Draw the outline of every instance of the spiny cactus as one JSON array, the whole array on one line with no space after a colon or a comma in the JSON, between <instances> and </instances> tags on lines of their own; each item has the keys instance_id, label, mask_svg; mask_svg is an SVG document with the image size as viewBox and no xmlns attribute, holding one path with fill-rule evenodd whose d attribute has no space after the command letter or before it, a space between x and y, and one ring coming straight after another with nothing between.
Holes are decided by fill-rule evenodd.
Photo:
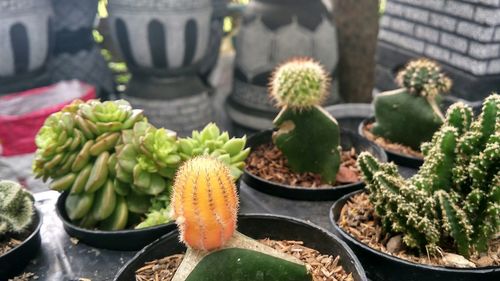
<instances>
[{"instance_id":1,"label":"spiny cactus","mask_svg":"<svg viewBox=\"0 0 500 281\"><path fill-rule=\"evenodd\" d=\"M250 148L245 148L246 141L246 137L238 138L230 138L227 132L221 133L219 128L213 123L209 123L200 131L193 131L191 137L183 138L179 138L178 142L179 146L179 153L183 160L187 160L196 156L205 155L211 156L217 158L226 164L229 168L234 179L238 179L241 175L245 164L244 162L250 152Z\"/></svg>"},{"instance_id":2,"label":"spiny cactus","mask_svg":"<svg viewBox=\"0 0 500 281\"><path fill-rule=\"evenodd\" d=\"M0 237L10 233L21 233L31 225L34 213L34 199L30 193L22 188L18 183L11 181L4 180L0 182Z\"/></svg>"},{"instance_id":3,"label":"spiny cactus","mask_svg":"<svg viewBox=\"0 0 500 281\"><path fill-rule=\"evenodd\" d=\"M273 136L273 141L286 157L290 168L296 172L311 172L320 174L324 182L333 184L340 165L340 130L337 122L332 116L319 106L321 102L327 95L329 84L328 76L321 65L311 59L304 58L300 59L293 59L277 68L272 76L270 84L270 96L275 99L282 110L273 122L277 129Z\"/></svg>"},{"instance_id":4,"label":"spiny cactus","mask_svg":"<svg viewBox=\"0 0 500 281\"><path fill-rule=\"evenodd\" d=\"M436 253L440 245L450 236L453 240L459 253L466 256L472 251L476 250L482 252L486 251L489 239L500 230L500 95L492 94L484 102L481 115L474 121L471 108L461 103L456 104L449 108L444 125L434 135L431 141L422 145L424 156L424 163L417 174L408 180L403 179L397 172L395 165L378 163L372 155L363 152L358 159L358 164L370 193L370 198L378 215L382 217L382 223L388 231L404 233L403 240L407 246Z\"/></svg>"},{"instance_id":5,"label":"spiny cactus","mask_svg":"<svg viewBox=\"0 0 500 281\"><path fill-rule=\"evenodd\" d=\"M434 132L442 125L444 117L439 108L439 103L441 99L440 95L446 93L451 88L451 80L442 73L440 67L435 62L425 59L419 59L410 62L397 76L397 81L401 88L397 90L387 92L377 95L374 101L376 122L372 129L373 133L395 143L403 144L417 150L423 142L430 141Z\"/></svg>"},{"instance_id":6,"label":"spiny cactus","mask_svg":"<svg viewBox=\"0 0 500 281\"><path fill-rule=\"evenodd\" d=\"M236 217L239 203L234 182L226 165L214 158L201 156L192 159L183 164L179 170L174 183L172 199L173 212L181 234L181 239L185 244L194 249L203 250L211 250L219 248L232 236L236 228Z\"/></svg>"}]
</instances>

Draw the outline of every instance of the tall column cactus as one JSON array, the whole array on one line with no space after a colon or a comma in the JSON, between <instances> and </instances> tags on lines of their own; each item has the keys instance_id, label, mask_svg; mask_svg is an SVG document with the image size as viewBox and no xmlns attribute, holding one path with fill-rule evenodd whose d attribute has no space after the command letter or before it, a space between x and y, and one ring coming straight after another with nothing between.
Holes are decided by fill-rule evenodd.
<instances>
[{"instance_id":1,"label":"tall column cactus","mask_svg":"<svg viewBox=\"0 0 500 281\"><path fill-rule=\"evenodd\" d=\"M403 242L408 246L436 253L439 246L448 237L452 238L459 253L466 256L472 251L486 251L489 239L500 230L500 95L494 93L484 101L482 114L474 121L471 108L461 103L449 107L444 124L434 135L431 141L422 145L424 156L424 163L417 174L406 181L398 174L395 165L378 163L376 159L368 153L361 153L358 163L370 194L370 199L387 230L404 234Z\"/></svg>"},{"instance_id":2,"label":"tall column cactus","mask_svg":"<svg viewBox=\"0 0 500 281\"><path fill-rule=\"evenodd\" d=\"M309 58L296 58L278 67L273 74L270 83L270 95L282 109L273 122L278 130L273 135L273 141L286 157L290 168L296 172L311 172L320 174L324 182L333 184L340 165L340 131L337 121L319 105L325 99L329 85L329 77L321 65Z\"/></svg>"},{"instance_id":3,"label":"tall column cactus","mask_svg":"<svg viewBox=\"0 0 500 281\"><path fill-rule=\"evenodd\" d=\"M11 181L4 180L0 182L0 237L10 233L21 233L31 225L34 213L34 199L30 193L22 188L18 183Z\"/></svg>"},{"instance_id":4,"label":"tall column cactus","mask_svg":"<svg viewBox=\"0 0 500 281\"><path fill-rule=\"evenodd\" d=\"M371 130L374 134L382 137L392 142L402 144L418 150L422 143L430 140L433 134L442 125L444 117L439 108L440 95L445 93L451 88L451 80L446 77L441 71L440 67L435 62L425 59L419 59L410 62L397 76L397 82L402 89L382 93L376 97L374 101L376 122Z\"/></svg>"}]
</instances>

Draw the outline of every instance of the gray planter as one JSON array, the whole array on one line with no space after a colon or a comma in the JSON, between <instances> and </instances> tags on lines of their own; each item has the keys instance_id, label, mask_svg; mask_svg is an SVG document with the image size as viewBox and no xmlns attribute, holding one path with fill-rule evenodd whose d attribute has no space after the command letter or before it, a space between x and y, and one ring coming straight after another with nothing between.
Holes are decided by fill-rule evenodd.
<instances>
[{"instance_id":1,"label":"gray planter","mask_svg":"<svg viewBox=\"0 0 500 281\"><path fill-rule=\"evenodd\" d=\"M48 61L52 45L53 13L49 0L0 0L0 93L4 93L14 91L19 91L46 84L49 82L47 78L44 69Z\"/></svg>"},{"instance_id":2,"label":"gray planter","mask_svg":"<svg viewBox=\"0 0 500 281\"><path fill-rule=\"evenodd\" d=\"M95 44L92 33L97 11L98 0L51 0L55 15L55 45L53 53L53 58L50 63L51 77L53 82L57 82L63 80L77 79L83 81L109 93L113 93L113 79L110 71L104 59L100 53L100 48Z\"/></svg>"},{"instance_id":3,"label":"gray planter","mask_svg":"<svg viewBox=\"0 0 500 281\"><path fill-rule=\"evenodd\" d=\"M266 129L277 111L268 97L267 90L268 79L273 69L291 57L304 56L312 57L321 62L334 78L338 60L338 51L336 29L331 12L320 0L254 0L248 5L243 15L241 29L236 38L236 51L237 51L233 92L228 100L228 113L232 120L240 125L254 129ZM336 79L332 79L333 83L331 90L332 94L327 102L329 104L334 103L338 98Z\"/></svg>"}]
</instances>

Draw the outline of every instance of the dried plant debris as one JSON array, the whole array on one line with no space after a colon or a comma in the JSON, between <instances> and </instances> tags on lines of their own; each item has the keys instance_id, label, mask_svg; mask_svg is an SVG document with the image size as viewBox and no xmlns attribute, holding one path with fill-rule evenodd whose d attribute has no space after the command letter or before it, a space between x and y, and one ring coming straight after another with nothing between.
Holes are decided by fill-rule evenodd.
<instances>
[{"instance_id":1,"label":"dried plant debris","mask_svg":"<svg viewBox=\"0 0 500 281\"><path fill-rule=\"evenodd\" d=\"M401 242L402 235L386 233L382 228L379 217L375 213L373 205L370 202L367 193L360 193L351 198L342 209L338 223L341 228L359 241L378 251L409 261L421 264L426 264L436 266L459 267L475 267L500 266L500 233L493 239L489 242L489 248L487 254L476 254L467 259L460 255L455 254L452 247L441 249L441 256L422 256L408 248Z\"/></svg>"},{"instance_id":2,"label":"dried plant debris","mask_svg":"<svg viewBox=\"0 0 500 281\"><path fill-rule=\"evenodd\" d=\"M402 144L394 143L384 138L375 135L371 132L372 126L373 128L373 123L369 123L371 124L366 124L363 128L363 133L366 138L371 141L376 143L378 145L387 150L401 154L423 159L423 155L422 153Z\"/></svg>"},{"instance_id":3,"label":"dried plant debris","mask_svg":"<svg viewBox=\"0 0 500 281\"><path fill-rule=\"evenodd\" d=\"M29 272L25 272L20 275L8 280L9 281L24 281L37 280L38 278L38 276L33 273Z\"/></svg>"},{"instance_id":4,"label":"dried plant debris","mask_svg":"<svg viewBox=\"0 0 500 281\"><path fill-rule=\"evenodd\" d=\"M7 238L6 241L0 241L0 256L6 253L12 249L18 246L22 243L22 241L12 238Z\"/></svg>"},{"instance_id":5,"label":"dried plant debris","mask_svg":"<svg viewBox=\"0 0 500 281\"><path fill-rule=\"evenodd\" d=\"M302 241L292 241L288 240L278 241L267 239L263 239L258 241L284 253L289 254L299 259L305 263L307 268L312 275L314 281L354 281L352 274L345 271L341 265L339 256L324 255L313 249L304 246ZM160 259L148 262L142 267L136 271L136 281L170 281L174 275L182 260L183 254L177 254Z\"/></svg>"},{"instance_id":6,"label":"dried plant debris","mask_svg":"<svg viewBox=\"0 0 500 281\"><path fill-rule=\"evenodd\" d=\"M250 173L269 181L297 187L322 188L331 188L331 185L325 184L321 181L321 175L312 173L295 173L288 167L286 158L280 150L272 143L268 143L259 146L252 151L246 162L246 168ZM360 181L360 173L356 165L357 154L353 147L352 149L341 152L341 164L336 179L336 184L333 186L356 182Z\"/></svg>"}]
</instances>

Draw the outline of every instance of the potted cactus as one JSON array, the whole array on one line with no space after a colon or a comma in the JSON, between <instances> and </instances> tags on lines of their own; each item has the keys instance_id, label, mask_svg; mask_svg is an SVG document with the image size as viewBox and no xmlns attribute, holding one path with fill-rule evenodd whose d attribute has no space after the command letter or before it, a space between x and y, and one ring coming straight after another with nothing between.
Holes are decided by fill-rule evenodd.
<instances>
[{"instance_id":1,"label":"potted cactus","mask_svg":"<svg viewBox=\"0 0 500 281\"><path fill-rule=\"evenodd\" d=\"M449 91L451 87L451 80L442 73L439 64L427 59L417 59L408 63L405 68L397 74L397 83L402 88L382 93L376 96L374 101L375 117L364 121L359 128L359 133L370 140L375 142L385 149L390 159L398 164L418 168L422 163L422 154L419 146L424 142L430 141L435 131L437 131L443 123L444 117L440 109L441 95Z\"/></svg>"},{"instance_id":2,"label":"potted cactus","mask_svg":"<svg viewBox=\"0 0 500 281\"><path fill-rule=\"evenodd\" d=\"M64 193L60 197L57 203L57 211L64 223L65 230L71 235L97 247L128 250L138 249L174 228L168 217L159 218L156 211L168 207L170 202L163 200L170 193L172 180L177 168L188 154L181 154L187 141L176 137L174 132L161 128L157 128L148 123L141 110L134 109L124 100L101 102L94 100L85 103L76 101L48 118L36 137L37 151L33 167L35 174L45 180L51 178L50 188ZM222 135L212 123L207 128L213 135L204 134L203 140L212 137L219 138L213 143L222 146L217 150L218 156L230 159L242 150L245 144L245 139L229 139L227 133ZM227 146L231 151L227 152L224 144L238 142L238 147ZM204 153L209 151L198 151L199 146L192 146L193 153ZM241 166L237 160L234 164Z\"/></svg>"},{"instance_id":3,"label":"potted cactus","mask_svg":"<svg viewBox=\"0 0 500 281\"><path fill-rule=\"evenodd\" d=\"M336 232L350 244L374 278L386 280L393 278L407 280L497 280L500 273L500 263L498 256L500 221L500 95L494 94L484 100L482 112L478 118L474 120L471 108L461 103L454 104L448 109L444 123L431 140L422 145L424 162L417 174L406 180L399 175L395 165L380 163L367 152L359 156L358 163L367 185L367 194L361 193L348 195L333 205L332 218Z\"/></svg>"},{"instance_id":4,"label":"potted cactus","mask_svg":"<svg viewBox=\"0 0 500 281\"><path fill-rule=\"evenodd\" d=\"M115 280L147 280L152 277L163 280L181 281L191 280L323 280L328 275L340 280L366 280L363 271L350 251L334 237L318 228L294 221L276 220L276 224L270 225L271 219L263 219L256 216L250 216L246 218L247 229L242 231L247 232L250 225L254 230L249 232L260 238L266 238L266 232L261 230L276 228L273 234L282 238L289 235L291 240L300 237L318 237L326 240L316 239L316 245L332 246L322 258L333 260L332 253L340 256L335 262L318 264L315 259L321 253L297 242L288 253L281 247L271 245L288 242L282 241L257 241L237 231L237 212L239 203L235 186L228 168L219 160L205 156L188 160L179 170L175 179L172 197L172 209L179 231L168 234L143 250L118 273ZM288 224L287 230L301 230L286 234L282 227ZM301 254L289 255L294 249L300 249ZM180 244L177 235L186 248Z\"/></svg>"},{"instance_id":5,"label":"potted cactus","mask_svg":"<svg viewBox=\"0 0 500 281\"><path fill-rule=\"evenodd\" d=\"M31 194L15 182L5 180L0 182L0 277L5 278L10 278L20 273L28 263L37 253L41 244L40 235L41 219L39 214L34 207L34 199Z\"/></svg>"},{"instance_id":6,"label":"potted cactus","mask_svg":"<svg viewBox=\"0 0 500 281\"><path fill-rule=\"evenodd\" d=\"M380 160L385 161L385 153L375 145L348 131L341 131L336 120L319 105L327 96L330 78L321 65L310 58L295 58L278 67L273 74L270 82L269 91L271 97L281 109L274 121L275 130L258 133L248 140L253 150L248 159L243 180L250 186L275 195L288 197L296 199L317 200L326 200L336 198L348 192L361 187L361 178L355 163L357 155L360 151L368 150L375 154Z\"/></svg>"}]
</instances>

